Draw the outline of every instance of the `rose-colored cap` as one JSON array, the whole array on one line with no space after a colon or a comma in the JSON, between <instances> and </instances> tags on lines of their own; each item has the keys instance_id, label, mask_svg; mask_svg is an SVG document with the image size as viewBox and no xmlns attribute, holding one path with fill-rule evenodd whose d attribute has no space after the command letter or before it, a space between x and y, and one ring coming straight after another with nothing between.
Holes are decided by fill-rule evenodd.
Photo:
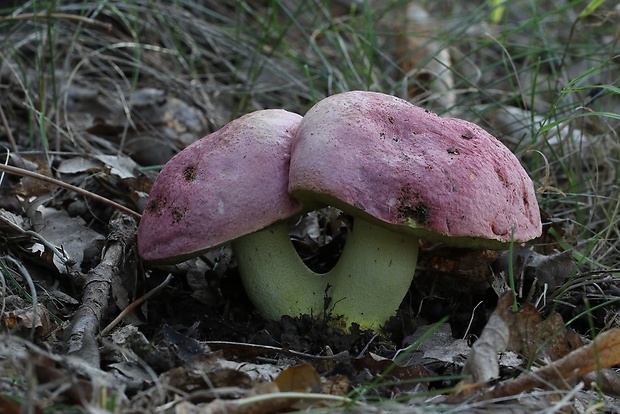
<instances>
[{"instance_id":1,"label":"rose-colored cap","mask_svg":"<svg viewBox=\"0 0 620 414\"><path fill-rule=\"evenodd\" d=\"M368 218L382 222L400 231L410 232L422 238L446 242L460 246L496 248L509 241L526 241L541 234L540 214L532 182L514 155L494 137L478 126L464 120L440 117L401 99L381 93L354 91L328 97L311 108L300 123L293 145L289 183L291 193L305 202L316 200L338 207L349 213L361 214Z\"/></svg>"},{"instance_id":2,"label":"rose-colored cap","mask_svg":"<svg viewBox=\"0 0 620 414\"><path fill-rule=\"evenodd\" d=\"M290 217L301 210L301 204L287 193L291 140L301 119L300 115L278 109L257 111L238 118L217 131L192 144L172 158L163 168L153 186L138 229L138 252L146 261L179 262L226 242L261 229L277 221Z\"/></svg>"}]
</instances>

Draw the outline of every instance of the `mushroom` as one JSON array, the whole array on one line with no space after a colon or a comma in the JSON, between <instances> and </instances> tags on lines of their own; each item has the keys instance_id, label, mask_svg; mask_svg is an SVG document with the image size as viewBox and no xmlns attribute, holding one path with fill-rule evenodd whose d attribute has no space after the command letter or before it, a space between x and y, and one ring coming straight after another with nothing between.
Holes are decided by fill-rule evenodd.
<instances>
[{"instance_id":1,"label":"mushroom","mask_svg":"<svg viewBox=\"0 0 620 414\"><path fill-rule=\"evenodd\" d=\"M138 250L142 258L148 261L164 263L177 263L199 255L224 243L238 238L300 213L302 207L301 203L290 197L287 190L291 140L301 119L300 115L278 109L270 109L253 112L232 121L219 130L195 142L173 157L162 169L151 190L138 230Z\"/></svg>"},{"instance_id":2,"label":"mushroom","mask_svg":"<svg viewBox=\"0 0 620 414\"><path fill-rule=\"evenodd\" d=\"M510 242L523 242L541 235L540 214L532 182L514 155L494 137L478 126L464 120L440 117L401 99L380 93L355 91L331 96L317 103L302 119L293 142L289 179L289 192L309 209L331 205L354 217L345 246L335 267L325 274L317 275L302 263L290 242L286 225L281 222L235 241L237 259L246 290L256 306L266 316L275 320L283 315L312 314L318 316L326 310L341 316L344 324L358 323L361 328L377 329L394 314L409 289L416 265L420 238L469 248L502 249Z\"/></svg>"},{"instance_id":3,"label":"mushroom","mask_svg":"<svg viewBox=\"0 0 620 414\"><path fill-rule=\"evenodd\" d=\"M400 99L385 94L358 91L335 95L318 102L304 117L282 110L262 110L243 116L180 152L164 167L155 182L138 229L138 253L147 261L179 262L232 240L242 282L255 307L267 318L278 319L283 316L336 314L345 328L356 322L362 328L378 329L395 313L410 285L416 265L419 237L460 246L501 249L508 241L523 242L541 234L540 216L532 183L512 152L484 130L466 121L440 117ZM287 219L302 213L300 199L306 211L331 204L354 218L337 265L326 274L317 274L304 264L290 241Z\"/></svg>"}]
</instances>

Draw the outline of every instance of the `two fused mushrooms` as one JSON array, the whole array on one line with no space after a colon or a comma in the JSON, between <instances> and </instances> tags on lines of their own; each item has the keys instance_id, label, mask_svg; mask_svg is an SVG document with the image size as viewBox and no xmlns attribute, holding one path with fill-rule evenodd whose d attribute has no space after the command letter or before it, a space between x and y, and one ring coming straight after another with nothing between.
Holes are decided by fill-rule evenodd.
<instances>
[{"instance_id":1,"label":"two fused mushrooms","mask_svg":"<svg viewBox=\"0 0 620 414\"><path fill-rule=\"evenodd\" d=\"M147 261L177 263L232 240L242 280L252 302L266 318L277 319L284 315L322 315L328 302L330 314L339 316L346 325L357 323L362 328L377 329L393 315L410 287L416 264L420 238L465 247L500 249L511 241L524 242L541 234L541 221L533 184L515 156L493 136L472 123L458 119L440 117L399 98L372 92L353 91L331 96L317 103L304 117L282 110L261 110L244 116L182 150L163 168L153 187L138 230L138 252ZM287 221L300 213L332 205L353 217L343 251L335 267L325 274L316 274L302 262L289 237Z\"/></svg>"}]
</instances>

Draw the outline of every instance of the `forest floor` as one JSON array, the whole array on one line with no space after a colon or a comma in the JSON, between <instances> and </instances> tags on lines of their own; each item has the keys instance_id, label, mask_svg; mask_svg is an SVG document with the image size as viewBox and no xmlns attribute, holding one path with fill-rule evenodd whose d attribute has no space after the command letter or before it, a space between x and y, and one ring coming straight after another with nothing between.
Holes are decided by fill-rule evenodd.
<instances>
[{"instance_id":1,"label":"forest floor","mask_svg":"<svg viewBox=\"0 0 620 414\"><path fill-rule=\"evenodd\" d=\"M406 2L402 1L207 0L70 2L34 0L29 2L0 1L0 141L5 149L0 175L0 413L92 412L137 413L407 412L620 413L620 281L620 184L620 8L609 1ZM157 173L174 154L241 115L261 109L280 108L303 115L322 98L349 90L371 90L397 96L438 114L470 120L493 134L517 156L534 183L542 217L543 236L502 251L463 249L422 242L414 280L397 313L378 331L335 329L328 311L319 319L308 316L269 321L256 312L240 280L233 250L228 244L177 265L154 265L139 258L135 232ZM346 221L324 210L304 216L290 230L297 249L309 267L320 273L336 264L346 240Z\"/></svg>"}]
</instances>

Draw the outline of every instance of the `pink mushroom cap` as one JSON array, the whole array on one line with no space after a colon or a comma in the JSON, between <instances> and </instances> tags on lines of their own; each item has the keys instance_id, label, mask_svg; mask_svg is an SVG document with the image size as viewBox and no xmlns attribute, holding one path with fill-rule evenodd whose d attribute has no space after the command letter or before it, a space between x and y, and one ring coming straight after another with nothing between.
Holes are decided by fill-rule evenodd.
<instances>
[{"instance_id":1,"label":"pink mushroom cap","mask_svg":"<svg viewBox=\"0 0 620 414\"><path fill-rule=\"evenodd\" d=\"M353 91L331 96L319 102L305 115L298 128L293 144L289 184L290 194L306 203L317 201L334 206L354 215L359 215L402 232L408 232L421 238L467 247L499 248L512 239L519 243L541 235L540 213L532 182L514 154L498 140L480 127L465 120L441 117L396 97L374 92Z\"/></svg>"},{"instance_id":2,"label":"pink mushroom cap","mask_svg":"<svg viewBox=\"0 0 620 414\"><path fill-rule=\"evenodd\" d=\"M253 112L232 121L219 130L197 141L176 155L164 166L153 186L138 229L138 250L142 258L148 261L165 262L179 262L239 237L259 230L275 222L292 216L301 211L301 203L290 197L287 190L291 142L302 116L280 109L270 109Z\"/></svg>"}]
</instances>

